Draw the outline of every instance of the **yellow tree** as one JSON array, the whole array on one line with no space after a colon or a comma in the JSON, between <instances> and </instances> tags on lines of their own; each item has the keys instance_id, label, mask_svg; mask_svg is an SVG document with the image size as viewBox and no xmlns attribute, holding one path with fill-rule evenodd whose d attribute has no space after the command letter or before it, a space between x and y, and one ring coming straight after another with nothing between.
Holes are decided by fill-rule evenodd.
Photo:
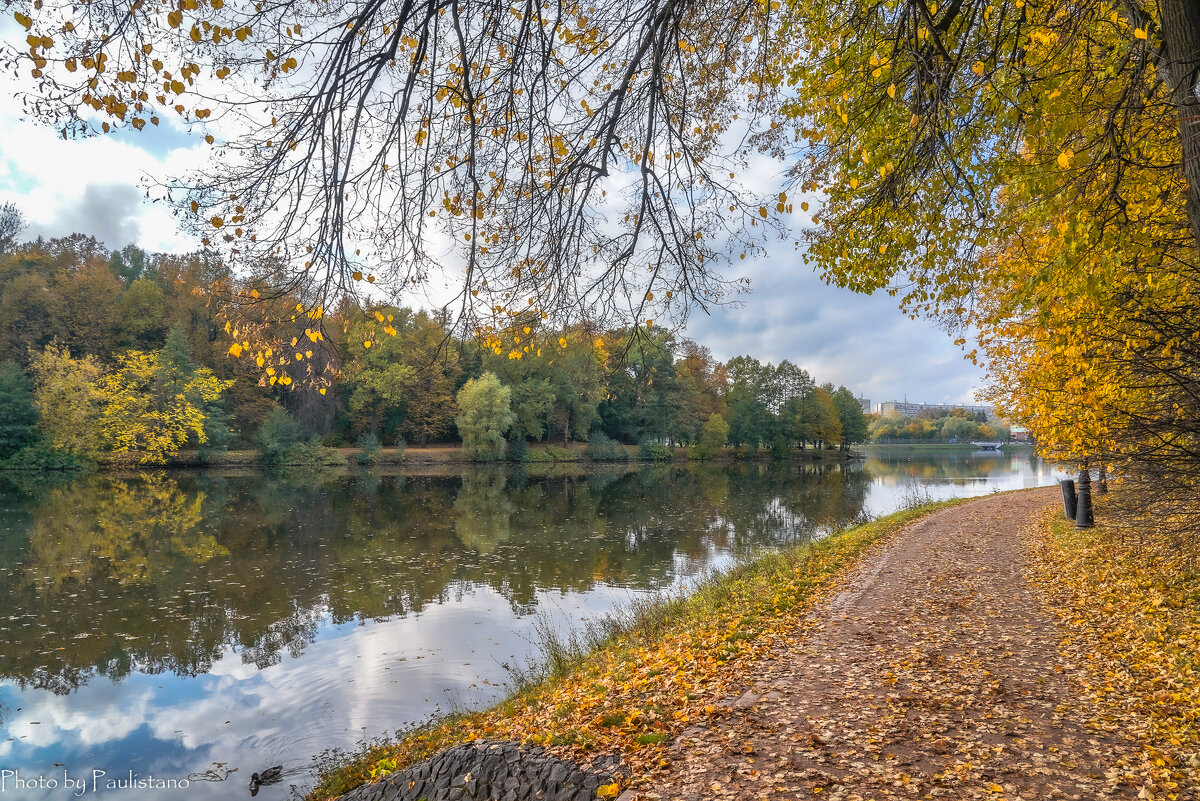
<instances>
[{"instance_id":1,"label":"yellow tree","mask_svg":"<svg viewBox=\"0 0 1200 801\"><path fill-rule=\"evenodd\" d=\"M191 440L198 445L208 441L204 426L207 404L217 402L222 392L233 383L216 378L208 368L185 369L170 358L167 351L152 353L131 351L121 357L116 370L104 377L101 383L106 403L100 422L104 438L113 453L145 463L161 463Z\"/></svg>"},{"instance_id":2,"label":"yellow tree","mask_svg":"<svg viewBox=\"0 0 1200 801\"><path fill-rule=\"evenodd\" d=\"M31 357L30 367L35 379L34 403L39 412L38 427L56 449L87 459L95 459L104 449L100 420L105 405L101 384L104 369L92 355L74 359L68 349L53 343Z\"/></svg>"},{"instance_id":3,"label":"yellow tree","mask_svg":"<svg viewBox=\"0 0 1200 801\"><path fill-rule=\"evenodd\" d=\"M800 185L825 196L808 237L808 256L831 282L862 291L888 290L911 312L933 315L964 334L976 329L993 379L992 398L1032 426L1044 448L1061 457L1083 460L1104 455L1123 460L1128 474L1152 479L1158 489L1187 488L1200 467L1196 402L1200 381L1192 355L1199 327L1194 304L1200 224L1197 123L1200 100L1192 90L1200 65L1200 7L1182 0L1166 0L1156 5L1098 0L1056 3L1015 0L888 1L842 0L797 9L799 42L789 74L801 97L786 110L809 148L794 171Z\"/></svg>"}]
</instances>

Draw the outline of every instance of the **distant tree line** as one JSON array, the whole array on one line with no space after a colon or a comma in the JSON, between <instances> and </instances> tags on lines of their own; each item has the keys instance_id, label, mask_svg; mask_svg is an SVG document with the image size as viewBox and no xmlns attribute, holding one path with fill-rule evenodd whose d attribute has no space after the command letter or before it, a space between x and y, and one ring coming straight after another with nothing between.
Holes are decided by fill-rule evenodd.
<instances>
[{"instance_id":1,"label":"distant tree line","mask_svg":"<svg viewBox=\"0 0 1200 801\"><path fill-rule=\"evenodd\" d=\"M787 361L774 365L746 355L721 363L705 347L661 328L596 330L584 324L549 331L528 324L509 348L483 338L453 336L448 320L437 314L383 303L362 306L348 301L322 314L319 327L293 310L304 304L268 271L241 278L209 251L180 255L148 253L133 247L111 252L93 237L79 235L17 244L10 236L0 255L0 458L15 466L54 466L74 460L117 459L159 463L183 447L210 450L252 446L280 458L295 443L380 445L465 442L482 459L524 450L527 442L689 445L702 459L727 444L786 453L799 448L847 447L868 438L867 422L849 389L818 384L805 370ZM256 323L271 327L274 345L242 355L239 334ZM270 367L279 350L320 380L304 380ZM262 300L233 316L225 299L237 293Z\"/></svg>"},{"instance_id":2,"label":"distant tree line","mask_svg":"<svg viewBox=\"0 0 1200 801\"><path fill-rule=\"evenodd\" d=\"M1007 441L1010 433L1008 425L999 419L990 418L983 412L970 412L960 408L945 412L941 410L925 410L913 417L906 418L896 413L885 416L877 416L868 423L869 441L965 442L976 441Z\"/></svg>"}]
</instances>

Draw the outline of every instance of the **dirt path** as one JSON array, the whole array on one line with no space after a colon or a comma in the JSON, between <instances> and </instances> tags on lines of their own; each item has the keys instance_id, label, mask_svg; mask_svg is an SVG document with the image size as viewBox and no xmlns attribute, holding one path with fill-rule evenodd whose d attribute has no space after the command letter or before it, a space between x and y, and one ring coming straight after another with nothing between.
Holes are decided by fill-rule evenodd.
<instances>
[{"instance_id":1,"label":"dirt path","mask_svg":"<svg viewBox=\"0 0 1200 801\"><path fill-rule=\"evenodd\" d=\"M1058 496L1055 488L988 497L937 513L916 524L868 561L840 595L817 611L813 631L755 669L756 681L713 725L687 729L670 750L670 761L639 795L647 799L782 798L878 799L882 798L1099 799L1135 798L1139 790L1105 774L1130 744L1088 721L1097 714L1081 699L1057 651L1058 625L1045 613L1022 577L1021 530Z\"/></svg>"}]
</instances>

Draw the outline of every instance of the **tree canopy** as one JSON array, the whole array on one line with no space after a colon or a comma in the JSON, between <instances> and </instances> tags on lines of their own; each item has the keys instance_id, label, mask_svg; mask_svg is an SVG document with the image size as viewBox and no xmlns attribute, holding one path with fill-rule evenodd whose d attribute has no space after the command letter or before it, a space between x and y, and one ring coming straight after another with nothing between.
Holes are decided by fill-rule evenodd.
<instances>
[{"instance_id":1,"label":"tree canopy","mask_svg":"<svg viewBox=\"0 0 1200 801\"><path fill-rule=\"evenodd\" d=\"M775 212L740 186L747 99L753 104L774 84L774 20L784 12L778 0L642 0L624 3L370 2L187 0L164 5L125 0L113 4L17 3L15 19L28 33L25 48L6 52L8 65L35 85L26 101L33 112L56 123L66 136L158 126L168 114L204 135L213 150L214 166L165 189L192 230L249 263L274 260L307 310L325 306L372 283L396 292L416 292L436 270L449 272L458 286L457 318L486 332L506 332L517 310L557 320L616 316L641 323L724 300L735 287L716 267L720 255Z\"/></svg>"},{"instance_id":2,"label":"tree canopy","mask_svg":"<svg viewBox=\"0 0 1200 801\"><path fill-rule=\"evenodd\" d=\"M799 48L788 74L798 92L788 129L805 143L792 174L801 187L826 197L806 238L808 259L833 283L860 291L888 290L911 312L937 317L965 343L976 333L978 347L970 353L989 367L991 400L1028 427L1046 451L1063 460L1120 463L1124 476L1177 500L1192 496L1200 467L1197 356L1200 334L1195 307L1200 248L1200 5L1187 0L1036 2L1021 0L896 1L836 0L794 7ZM772 141L779 152L790 152L785 132Z\"/></svg>"}]
</instances>

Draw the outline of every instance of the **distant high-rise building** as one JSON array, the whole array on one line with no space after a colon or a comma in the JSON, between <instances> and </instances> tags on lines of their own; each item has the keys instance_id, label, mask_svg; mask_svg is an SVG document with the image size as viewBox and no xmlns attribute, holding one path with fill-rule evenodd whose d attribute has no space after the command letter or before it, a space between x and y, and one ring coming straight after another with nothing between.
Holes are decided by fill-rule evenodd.
<instances>
[{"instance_id":1,"label":"distant high-rise building","mask_svg":"<svg viewBox=\"0 0 1200 801\"><path fill-rule=\"evenodd\" d=\"M872 405L870 399L861 396L857 398L857 399L860 404L863 413L867 414L872 412Z\"/></svg>"},{"instance_id":2,"label":"distant high-rise building","mask_svg":"<svg viewBox=\"0 0 1200 801\"><path fill-rule=\"evenodd\" d=\"M882 416L889 416L896 413L905 418L914 417L925 411L931 410L948 413L956 409L961 409L970 413L982 412L989 416L993 416L993 407L985 405L949 404L933 404L903 401L886 401L879 404L876 411Z\"/></svg>"}]
</instances>

